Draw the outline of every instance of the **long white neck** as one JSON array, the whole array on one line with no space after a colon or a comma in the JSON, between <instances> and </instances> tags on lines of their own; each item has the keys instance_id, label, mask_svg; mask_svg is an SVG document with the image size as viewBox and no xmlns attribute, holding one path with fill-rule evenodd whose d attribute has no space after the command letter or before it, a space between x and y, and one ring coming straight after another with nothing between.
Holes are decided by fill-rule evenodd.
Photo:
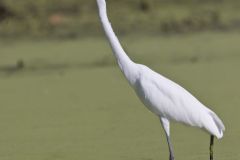
<instances>
[{"instance_id":1,"label":"long white neck","mask_svg":"<svg viewBox=\"0 0 240 160\"><path fill-rule=\"evenodd\" d=\"M122 72L123 72L125 76L131 84L133 84L137 75L137 69L136 65L127 55L123 49L117 37L114 32L110 23L107 16L106 5L106 4L105 0L97 0L97 2L99 10L99 16L104 30L107 38L108 38L110 44L114 55Z\"/></svg>"}]
</instances>

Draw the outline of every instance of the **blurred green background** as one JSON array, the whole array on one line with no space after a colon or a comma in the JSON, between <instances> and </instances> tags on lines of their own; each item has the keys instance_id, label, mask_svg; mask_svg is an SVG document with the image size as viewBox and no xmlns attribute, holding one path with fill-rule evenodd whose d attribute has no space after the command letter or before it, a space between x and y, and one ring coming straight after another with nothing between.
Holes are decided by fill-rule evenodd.
<instances>
[{"instance_id":1,"label":"blurred green background","mask_svg":"<svg viewBox=\"0 0 240 160\"><path fill-rule=\"evenodd\" d=\"M130 0L113 1L113 0L108 2L109 6L109 12L114 26L117 26L118 33L148 32L153 33L181 33L210 30L219 30L223 31L230 30L239 29L240 23L240 17L239 13L240 1L236 0ZM67 37L72 38L99 34L99 24L96 9L96 5L94 0L89 1L83 0L35 0L22 0L18 1L14 0L0 0L0 25L1 23L0 33L1 37L17 37L22 36L42 38L43 37Z\"/></svg>"},{"instance_id":2,"label":"blurred green background","mask_svg":"<svg viewBox=\"0 0 240 160\"><path fill-rule=\"evenodd\" d=\"M0 143L0 160L7 160L108 160L145 160L168 159L168 149L164 134L158 119L143 106L127 83L115 62L109 46L104 36L98 17L96 4L95 0L0 0ZM239 148L240 138L239 116L240 108L239 96L240 40L240 1L236 0L123 0L119 1L108 0L109 17L115 30L128 54L134 61L148 66L185 87L220 116L227 128L223 139L215 143L214 153L217 160L240 160ZM171 128L171 136L177 160L199 160L208 159L209 135L198 129L172 123Z\"/></svg>"}]
</instances>

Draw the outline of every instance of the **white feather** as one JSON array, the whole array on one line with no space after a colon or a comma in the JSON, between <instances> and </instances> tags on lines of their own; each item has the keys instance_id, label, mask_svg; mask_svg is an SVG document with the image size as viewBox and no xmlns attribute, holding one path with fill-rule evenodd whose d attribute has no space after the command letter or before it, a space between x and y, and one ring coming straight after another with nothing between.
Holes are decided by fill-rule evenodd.
<instances>
[{"instance_id":1,"label":"white feather","mask_svg":"<svg viewBox=\"0 0 240 160\"><path fill-rule=\"evenodd\" d=\"M159 116L167 136L169 136L169 121L172 120L178 122L184 123L184 124L201 128L205 130L218 138L222 138L225 128L221 120L216 114L201 103L191 94L186 90L179 85L174 82L155 72L147 67L146 66L134 63L127 55L123 49L118 39L113 31L110 23L107 16L106 9L106 4L105 0L97 0L99 10L99 14L103 28L111 46L114 55L116 59L121 70L130 84L134 89L136 93L140 99L148 109L158 116Z\"/></svg>"},{"instance_id":2,"label":"white feather","mask_svg":"<svg viewBox=\"0 0 240 160\"><path fill-rule=\"evenodd\" d=\"M215 113L206 107L201 103L193 96L186 90L179 85L172 81L153 71L147 67L143 65L138 65L139 75L134 84L133 87L141 101L144 103L147 108L157 115L163 117L167 118L168 120L172 120L183 123L188 125L197 127L202 128L219 138L223 137L223 132L225 128L222 122Z\"/></svg>"}]
</instances>

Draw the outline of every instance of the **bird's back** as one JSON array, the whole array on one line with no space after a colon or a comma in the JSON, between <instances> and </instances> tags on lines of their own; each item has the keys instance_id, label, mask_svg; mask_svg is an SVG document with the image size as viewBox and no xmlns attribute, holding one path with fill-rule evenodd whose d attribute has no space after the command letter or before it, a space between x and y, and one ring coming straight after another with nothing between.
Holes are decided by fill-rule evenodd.
<instances>
[{"instance_id":1,"label":"bird's back","mask_svg":"<svg viewBox=\"0 0 240 160\"><path fill-rule=\"evenodd\" d=\"M134 88L137 94L146 107L154 113L165 118L179 122L189 125L199 127L204 129L219 138L223 137L224 126L222 122L215 113L198 101L195 97L182 87L174 82L153 71L147 67L143 65L139 65L139 76L135 83Z\"/></svg>"}]
</instances>

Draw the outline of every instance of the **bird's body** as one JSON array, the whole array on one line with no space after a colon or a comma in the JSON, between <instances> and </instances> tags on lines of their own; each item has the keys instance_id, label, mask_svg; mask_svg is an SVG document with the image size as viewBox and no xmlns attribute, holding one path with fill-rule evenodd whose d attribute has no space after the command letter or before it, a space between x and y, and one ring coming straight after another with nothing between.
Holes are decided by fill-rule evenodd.
<instances>
[{"instance_id":1,"label":"bird's body","mask_svg":"<svg viewBox=\"0 0 240 160\"><path fill-rule=\"evenodd\" d=\"M147 67L143 65L138 65L140 71L137 79L133 86L134 90L135 90L137 95L147 108L158 116L163 117L169 120L173 120L177 122L181 122L187 125L193 126L197 127L202 128L219 138L223 137L222 127L223 129L223 124L219 120L213 111L212 111L206 107L201 103L193 96L186 90L179 85L174 82L155 72Z\"/></svg>"},{"instance_id":2,"label":"bird's body","mask_svg":"<svg viewBox=\"0 0 240 160\"><path fill-rule=\"evenodd\" d=\"M200 102L189 92L179 85L156 72L147 67L147 66L135 63L129 58L123 49L118 39L113 31L107 16L106 9L106 4L105 0L97 0L99 10L99 14L103 28L111 46L114 55L116 59L121 70L125 76L129 83L135 91L139 98L148 109L158 116L165 131L169 148L170 156L170 160L174 159L172 146L170 142L170 120L201 128L213 135L218 138L222 138L225 128L222 122L215 113L206 107ZM211 142L213 142L213 136L211 138Z\"/></svg>"}]
</instances>

